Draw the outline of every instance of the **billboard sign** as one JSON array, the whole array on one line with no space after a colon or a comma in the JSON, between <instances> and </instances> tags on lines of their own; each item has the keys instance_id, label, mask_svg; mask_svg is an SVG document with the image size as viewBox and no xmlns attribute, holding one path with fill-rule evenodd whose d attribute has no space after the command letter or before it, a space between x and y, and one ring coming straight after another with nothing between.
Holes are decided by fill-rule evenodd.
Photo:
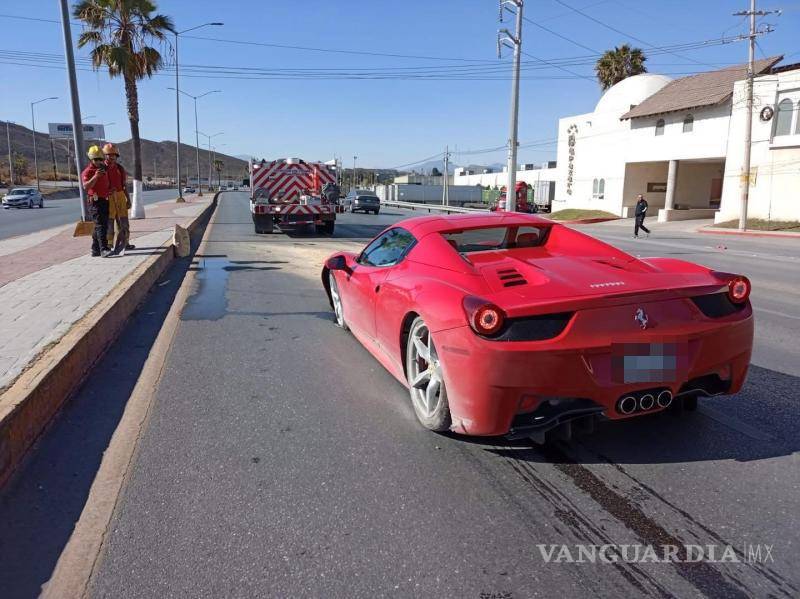
<instances>
[{"instance_id":1,"label":"billboard sign","mask_svg":"<svg viewBox=\"0 0 800 599\"><path fill-rule=\"evenodd\" d=\"M71 123L48 123L50 137L57 139L72 139L73 135L73 127ZM84 138L88 140L94 140L105 139L104 126L101 124L82 124Z\"/></svg>"}]
</instances>

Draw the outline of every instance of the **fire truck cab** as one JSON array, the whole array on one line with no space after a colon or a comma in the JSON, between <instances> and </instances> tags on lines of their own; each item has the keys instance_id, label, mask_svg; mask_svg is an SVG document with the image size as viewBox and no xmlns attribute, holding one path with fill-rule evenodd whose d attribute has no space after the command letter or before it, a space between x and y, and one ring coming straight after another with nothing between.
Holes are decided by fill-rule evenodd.
<instances>
[{"instance_id":1,"label":"fire truck cab","mask_svg":"<svg viewBox=\"0 0 800 599\"><path fill-rule=\"evenodd\" d=\"M251 160L249 166L251 195L250 199L251 213L256 233L271 233L275 225L282 228L314 225L318 233L329 235L334 233L336 213L340 211L338 206L330 201L331 193L322 193L324 185L327 190L336 185L335 171L329 166L322 163L310 163L298 158L286 158L268 162L264 159L257 163Z\"/></svg>"},{"instance_id":2,"label":"fire truck cab","mask_svg":"<svg viewBox=\"0 0 800 599\"><path fill-rule=\"evenodd\" d=\"M528 203L528 189L527 184L523 181L517 181L515 186L516 208L516 212L533 213L537 212L535 203ZM504 185L501 190L497 203L490 208L491 211L506 211L506 188Z\"/></svg>"}]
</instances>

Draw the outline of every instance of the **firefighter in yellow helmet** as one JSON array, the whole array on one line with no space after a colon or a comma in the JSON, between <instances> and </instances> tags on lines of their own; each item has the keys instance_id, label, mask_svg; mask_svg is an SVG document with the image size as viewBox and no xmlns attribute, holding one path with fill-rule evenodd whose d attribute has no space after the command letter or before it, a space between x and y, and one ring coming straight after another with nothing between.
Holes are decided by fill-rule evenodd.
<instances>
[{"instance_id":1,"label":"firefighter in yellow helmet","mask_svg":"<svg viewBox=\"0 0 800 599\"><path fill-rule=\"evenodd\" d=\"M108 242L113 248L113 253L121 256L125 255L125 250L134 249L134 246L129 243L130 232L129 227L128 211L130 207L130 201L126 187L126 171L117 161L120 154L113 143L106 143L102 150L105 157L105 164L107 169L110 189L109 196L109 217ZM114 241L116 228L116 244Z\"/></svg>"},{"instance_id":2,"label":"firefighter in yellow helmet","mask_svg":"<svg viewBox=\"0 0 800 599\"><path fill-rule=\"evenodd\" d=\"M95 226L92 236L92 243L91 252L92 256L108 257L111 253L107 240L107 230L109 210L108 196L109 192L109 183L103 154L97 145L90 147L88 155L90 162L81 174L81 181L88 194L88 209Z\"/></svg>"}]
</instances>

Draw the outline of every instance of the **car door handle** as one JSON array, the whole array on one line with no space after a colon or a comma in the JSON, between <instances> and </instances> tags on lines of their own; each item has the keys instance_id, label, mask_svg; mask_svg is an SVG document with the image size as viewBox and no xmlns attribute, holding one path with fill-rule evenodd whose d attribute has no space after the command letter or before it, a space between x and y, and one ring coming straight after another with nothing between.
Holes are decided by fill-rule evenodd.
<instances>
[{"instance_id":1,"label":"car door handle","mask_svg":"<svg viewBox=\"0 0 800 599\"><path fill-rule=\"evenodd\" d=\"M377 285L375 288L375 291L376 293L380 291L381 287L381 285Z\"/></svg>"}]
</instances>

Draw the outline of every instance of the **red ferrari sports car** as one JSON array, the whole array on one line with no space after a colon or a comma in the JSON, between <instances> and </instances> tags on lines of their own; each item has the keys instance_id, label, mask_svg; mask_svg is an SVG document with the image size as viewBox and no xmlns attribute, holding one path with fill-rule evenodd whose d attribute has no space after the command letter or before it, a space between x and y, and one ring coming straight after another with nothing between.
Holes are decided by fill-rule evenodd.
<instances>
[{"instance_id":1,"label":"red ferrari sports car","mask_svg":"<svg viewBox=\"0 0 800 599\"><path fill-rule=\"evenodd\" d=\"M630 418L666 409L674 402L692 410L698 397L736 393L743 385L749 365L754 334L749 279L672 258L639 259L580 232L537 216L515 213L415 217L391 226L370 242L360 254L342 252L332 255L323 266L322 281L339 325L350 331L409 391L418 421L431 430L543 440L548 430L562 438L570 436L573 424L592 424L598 415L613 419Z\"/></svg>"}]
</instances>

